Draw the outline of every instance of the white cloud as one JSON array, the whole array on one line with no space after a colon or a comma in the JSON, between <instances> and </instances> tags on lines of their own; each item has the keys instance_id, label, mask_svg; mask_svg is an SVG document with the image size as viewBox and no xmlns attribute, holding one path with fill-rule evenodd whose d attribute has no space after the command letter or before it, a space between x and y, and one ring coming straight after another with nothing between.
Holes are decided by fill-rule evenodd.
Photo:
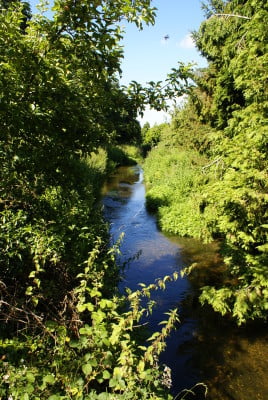
<instances>
[{"instance_id":1,"label":"white cloud","mask_svg":"<svg viewBox=\"0 0 268 400\"><path fill-rule=\"evenodd\" d=\"M178 43L178 47L186 49L191 49L195 47L195 45L191 34L190 33L188 34Z\"/></svg>"}]
</instances>

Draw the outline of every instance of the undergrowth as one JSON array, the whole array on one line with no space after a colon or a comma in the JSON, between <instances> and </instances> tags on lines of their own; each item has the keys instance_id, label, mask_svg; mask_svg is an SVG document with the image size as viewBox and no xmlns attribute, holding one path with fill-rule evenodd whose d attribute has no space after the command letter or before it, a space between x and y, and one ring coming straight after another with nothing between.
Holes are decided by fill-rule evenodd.
<instances>
[{"instance_id":1,"label":"undergrowth","mask_svg":"<svg viewBox=\"0 0 268 400\"><path fill-rule=\"evenodd\" d=\"M167 280L177 279L177 275L159 280L134 292L128 291L127 297L118 294L117 287L119 276L119 268L115 260L119 251L119 243L109 249L108 227L103 219L100 207L98 206L99 190L109 167L106 150L100 149L84 158L71 159L69 179L65 185L47 186L34 200L34 207L16 208L12 202L1 210L1 228L0 239L2 250L0 259L2 271L0 285L1 292L0 367L1 376L0 398L12 400L54 400L71 399L76 400L159 399L171 399L163 368L158 363L158 357L165 346L165 339L178 320L177 310L170 311L160 330L151 336L148 332L146 344L140 340L141 318L152 312L153 304L150 299L151 291L164 289ZM142 306L144 297L148 299L147 306ZM80 178L75 182L75 176Z\"/></svg>"},{"instance_id":2,"label":"undergrowth","mask_svg":"<svg viewBox=\"0 0 268 400\"><path fill-rule=\"evenodd\" d=\"M160 227L164 231L182 236L193 236L199 238L208 235L204 221L204 216L201 211L202 197L201 189L207 177L202 173L202 169L207 159L193 150L187 150L169 145L169 143L161 142L149 152L144 164L144 168L146 187L146 203L149 210L157 212L158 219Z\"/></svg>"}]
</instances>

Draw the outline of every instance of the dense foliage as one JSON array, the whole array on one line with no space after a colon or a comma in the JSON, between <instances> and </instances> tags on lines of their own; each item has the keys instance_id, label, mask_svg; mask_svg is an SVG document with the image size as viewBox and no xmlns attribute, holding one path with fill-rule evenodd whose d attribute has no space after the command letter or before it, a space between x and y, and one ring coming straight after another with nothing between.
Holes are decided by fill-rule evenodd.
<instances>
[{"instance_id":1,"label":"dense foliage","mask_svg":"<svg viewBox=\"0 0 268 400\"><path fill-rule=\"evenodd\" d=\"M241 0L225 1L208 1L206 7L207 19L194 35L197 46L208 61L208 67L196 72L195 78L196 87L191 91L188 104L184 110L179 110L174 116L170 130L175 138L176 151L171 145L172 141L162 135L162 143L153 149L145 165L149 190L147 195L149 204L159 202L160 225L166 230L181 234L207 238L221 238L228 274L224 285L204 288L200 301L210 303L215 309L223 314L232 313L239 323L251 319L267 317L268 297L267 190L268 97L267 86L268 41L267 30L268 6L266 2L257 2L253 0ZM165 169L163 175L156 167L156 163ZM201 165L195 161L199 156L203 157ZM169 146L173 149L165 153L165 146ZM157 181L160 174L162 182ZM185 161L187 174L185 179Z\"/></svg>"},{"instance_id":2,"label":"dense foliage","mask_svg":"<svg viewBox=\"0 0 268 400\"><path fill-rule=\"evenodd\" d=\"M190 121L191 129L187 130L185 126L177 128L179 112L177 112L176 118L174 115L172 126L165 124L155 127L150 128L146 135L145 141L154 136L157 131L158 144L149 153L145 161L144 166L145 176L147 189L146 194L146 202L147 206L150 210L158 212L159 224L164 231L183 236L187 236L204 237L206 227L205 226L204 220L199 212L199 206L202 200L202 196L198 189L206 179L201 169L206 163L206 158L200 154L196 149L187 144L184 138L186 133L190 132L194 129L193 125ZM185 114L184 110L180 112L185 115L190 111L188 109ZM150 144L155 144L152 140Z\"/></svg>"},{"instance_id":3,"label":"dense foliage","mask_svg":"<svg viewBox=\"0 0 268 400\"><path fill-rule=\"evenodd\" d=\"M129 292L128 298L122 299L116 292L119 274L115 259L119 247L109 248L108 228L104 221L98 204L100 188L107 170L120 159L125 160L124 150L115 150L114 145L140 141L140 127L136 120L137 109L142 110L147 102L164 105L161 85L152 83L144 89L135 82L129 89L119 87L118 80L122 55L120 21L124 18L142 28L142 23L154 23L155 11L148 0L128 1L97 0L76 2L55 0L51 19L47 19L44 6L38 15L31 15L29 5L15 1L2 0L0 14L0 122L1 126L0 147L1 170L0 207L1 274L0 279L0 368L1 374L0 397L4 399L151 399L170 398L156 360L164 345L164 340L177 318L175 310L170 314L161 331L153 336L148 347L142 347L135 337L141 317L153 306L141 307L141 298L150 296L150 291L165 287L165 280L133 293ZM178 70L173 70L164 86L167 95L181 89L179 77L186 81L186 68L181 66Z\"/></svg>"},{"instance_id":4,"label":"dense foliage","mask_svg":"<svg viewBox=\"0 0 268 400\"><path fill-rule=\"evenodd\" d=\"M164 288L168 277L121 298L116 291L119 273L115 260L119 245L109 248L108 228L103 220L98 201L100 187L107 170L119 160L125 160L123 144L143 141L145 151L152 148L145 166L148 185L148 205L153 209L158 209L162 228L179 234L208 238L218 237L222 239L229 272L225 287L205 287L201 298L223 313L231 311L240 323L249 318L265 317L268 308L267 243L267 39L266 21L268 14L267 5L252 0L212 1L206 6L208 18L195 35L197 46L210 62L208 68L194 75L189 66L181 64L168 75L165 82L150 82L145 88L134 81L129 88L121 88L118 80L122 55L120 22L125 19L138 25L154 23L155 12L150 0L125 1L117 0L71 1L55 0L51 20L43 12L32 16L28 4L10 0L2 0L0 14L0 119L1 129L0 142L1 178L0 197L0 269L0 341L1 399L170 399L157 358L164 346L164 340L177 319L176 310L170 313L161 330L152 336L147 347L141 345L136 334L140 327L142 317L152 310L152 302L141 307L143 297L150 298L150 291ZM166 108L165 96L177 96L187 90L190 94L188 104L174 114L172 124L140 130L135 116L149 104L157 109ZM122 149L113 147L119 143Z\"/></svg>"},{"instance_id":5,"label":"dense foliage","mask_svg":"<svg viewBox=\"0 0 268 400\"><path fill-rule=\"evenodd\" d=\"M268 5L253 1L231 1L224 5L224 13L238 15L234 17L212 17L202 25L196 36L197 44L210 62L208 70L214 70L210 111L208 115L213 115L214 125L218 131L213 151L214 163L211 169L217 169L217 181L209 186L205 213L215 215L211 219L212 233L216 233L224 236L226 261L232 278L231 283L223 288L208 288L204 291L202 299L210 302L214 307L222 312L232 311L233 315L241 322L248 318L266 317L268 306L267 202L267 143L268 133L267 104L268 94L266 84L268 54L267 50L268 38L265 25L268 15Z\"/></svg>"}]
</instances>

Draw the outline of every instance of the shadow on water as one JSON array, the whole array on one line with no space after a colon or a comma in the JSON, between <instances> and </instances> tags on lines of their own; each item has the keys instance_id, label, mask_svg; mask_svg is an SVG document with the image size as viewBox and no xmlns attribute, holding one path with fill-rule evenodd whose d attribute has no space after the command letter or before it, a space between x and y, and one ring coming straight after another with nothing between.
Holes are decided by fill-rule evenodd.
<instances>
[{"instance_id":1,"label":"shadow on water","mask_svg":"<svg viewBox=\"0 0 268 400\"><path fill-rule=\"evenodd\" d=\"M104 215L111 225L111 236L114 243L123 231L125 235L121 248L120 264L127 263L119 289L123 292L126 287L135 290L141 282L147 284L181 269L195 262L197 267L189 280L185 278L168 284L166 291L158 291L152 294L157 306L149 322L149 326L152 331L159 330L159 322L166 318L164 313L175 307L179 307L180 322L168 339L166 349L159 360L171 368L173 385L172 392L176 400L183 399L204 400L205 386L199 386L194 389L192 394L184 392L178 395L183 389L192 387L199 382L204 382L208 389L207 400L268 400L268 382L266 378L268 367L268 346L267 325L261 324L237 328L230 319L219 316L208 307L200 307L198 300L199 288L208 283L214 283L221 278L225 268L218 253L219 244L215 242L209 245L205 245L196 240L163 235L158 229L155 217L146 211L145 204L145 190L140 166L133 167L120 167L107 181L103 189Z\"/></svg>"}]
</instances>

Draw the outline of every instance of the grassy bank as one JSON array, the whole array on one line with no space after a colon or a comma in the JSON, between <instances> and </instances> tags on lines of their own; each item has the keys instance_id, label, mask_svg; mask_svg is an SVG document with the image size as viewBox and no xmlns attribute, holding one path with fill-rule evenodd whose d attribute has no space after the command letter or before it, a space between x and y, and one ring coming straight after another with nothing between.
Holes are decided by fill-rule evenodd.
<instances>
[{"instance_id":1,"label":"grassy bank","mask_svg":"<svg viewBox=\"0 0 268 400\"><path fill-rule=\"evenodd\" d=\"M174 234L182 236L190 236L198 238L209 236L202 211L202 187L205 183L207 177L202 173L202 168L207 161L206 158L194 150L185 149L165 141L160 141L148 154L144 164L144 168L146 187L146 202L148 209L156 212L161 230Z\"/></svg>"}]
</instances>

